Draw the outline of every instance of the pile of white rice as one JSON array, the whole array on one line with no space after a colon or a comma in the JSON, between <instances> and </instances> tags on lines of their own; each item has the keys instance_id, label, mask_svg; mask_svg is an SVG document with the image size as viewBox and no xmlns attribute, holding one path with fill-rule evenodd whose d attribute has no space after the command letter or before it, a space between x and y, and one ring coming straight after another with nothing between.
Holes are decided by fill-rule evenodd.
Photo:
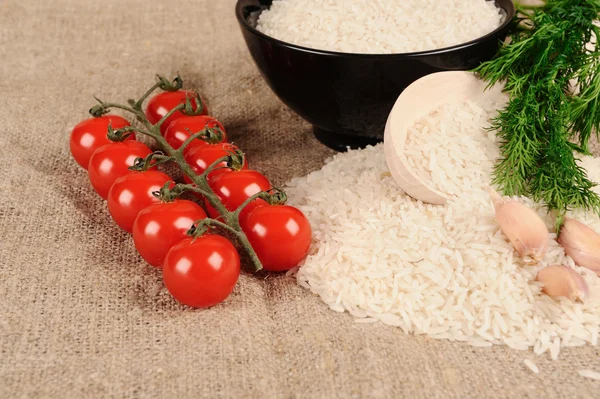
<instances>
[{"instance_id":1,"label":"pile of white rice","mask_svg":"<svg viewBox=\"0 0 600 399\"><path fill-rule=\"evenodd\" d=\"M446 120L454 111L458 130L443 137L429 133L426 145L439 150L445 145L461 147L436 157L433 174L443 171L459 188L446 206L426 205L405 195L388 173L382 145L337 155L320 170L292 181L286 189L291 201L307 215L313 225L315 242L310 256L297 273L298 283L316 294L336 312L348 311L361 322L381 322L398 327L407 333L424 334L436 339L464 341L476 346L507 345L513 349L526 350L532 347L535 354L547 353L555 360L561 348L598 343L600 320L600 278L587 269L577 267L556 242L556 234L551 234L549 251L542 265L531 267L524 266L495 221L493 208L485 188L489 184L491 165L499 152L493 138L479 126L468 128L474 122L483 122L484 114L472 103L464 112L474 111L474 115L459 116L463 111L445 107L439 114ZM583 275L590 288L590 298L583 303L551 298L542 293L535 277L539 268L550 264L570 265ZM589 157L582 161L592 179L600 182L600 160ZM600 221L597 216L575 212L572 216L600 232ZM554 221L545 210L528 199L522 198L522 202L536 209L553 232ZM483 172L465 166L473 161L486 166ZM440 128L439 122L431 121L421 127ZM456 134L465 135L457 141Z\"/></svg>"},{"instance_id":2,"label":"pile of white rice","mask_svg":"<svg viewBox=\"0 0 600 399\"><path fill-rule=\"evenodd\" d=\"M492 1L475 0L282 0L274 0L270 8L259 15L257 29L270 36L286 42L316 49L350 53L388 54L421 51L443 48L468 42L483 36L495 30L503 22L504 16Z\"/></svg>"}]
</instances>

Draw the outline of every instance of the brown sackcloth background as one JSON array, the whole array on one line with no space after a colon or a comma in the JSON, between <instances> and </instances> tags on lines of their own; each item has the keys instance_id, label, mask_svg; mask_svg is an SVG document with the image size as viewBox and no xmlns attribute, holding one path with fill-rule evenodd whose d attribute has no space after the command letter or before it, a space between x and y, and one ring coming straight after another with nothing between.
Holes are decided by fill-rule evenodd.
<instances>
[{"instance_id":1,"label":"brown sackcloth background","mask_svg":"<svg viewBox=\"0 0 600 399\"><path fill-rule=\"evenodd\" d=\"M200 89L209 100L213 114L222 120L234 140L248 153L252 167L266 173L277 184L319 168L332 153L312 138L310 126L284 107L265 85L247 52L233 13L234 0L101 0L0 0L0 310L0 398L42 397L63 398L434 398L599 397L600 383L578 377L577 369L600 370L599 348L588 347L565 350L557 362L502 347L487 349L405 335L400 330L382 325L359 325L349 315L334 313L309 292L298 287L292 278L242 276L233 295L221 306L198 312L178 305L163 288L159 272L143 263L136 253L130 238L113 224L102 200L91 191L86 173L71 160L68 147L69 130L86 115L95 95L107 100L120 100L139 95L154 82L155 72L171 76L180 71L188 87ZM532 358L542 371L537 376L523 366L523 359Z\"/></svg>"}]
</instances>

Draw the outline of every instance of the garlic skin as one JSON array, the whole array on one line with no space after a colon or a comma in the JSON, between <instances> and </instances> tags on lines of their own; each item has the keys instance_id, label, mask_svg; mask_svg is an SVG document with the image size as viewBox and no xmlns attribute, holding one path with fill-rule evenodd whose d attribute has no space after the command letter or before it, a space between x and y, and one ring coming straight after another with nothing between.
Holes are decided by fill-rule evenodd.
<instances>
[{"instance_id":1,"label":"garlic skin","mask_svg":"<svg viewBox=\"0 0 600 399\"><path fill-rule=\"evenodd\" d=\"M542 291L551 297L566 297L572 300L584 301L589 296L589 289L587 284L583 277L570 267L558 265L552 265L540 270L535 280L544 284Z\"/></svg>"},{"instance_id":2,"label":"garlic skin","mask_svg":"<svg viewBox=\"0 0 600 399\"><path fill-rule=\"evenodd\" d=\"M524 205L513 199L507 198L503 198L496 192L490 188L489 193L495 208L496 215L496 219L503 233L507 236L514 248L519 254L526 264L535 264L543 260L547 252L549 243L549 232L545 223L536 212Z\"/></svg>"},{"instance_id":3,"label":"garlic skin","mask_svg":"<svg viewBox=\"0 0 600 399\"><path fill-rule=\"evenodd\" d=\"M593 271L600 277L600 234L599 234L584 224L574 219L566 218L557 241L564 249L566 254L572 258L578 266L584 267Z\"/></svg>"}]
</instances>

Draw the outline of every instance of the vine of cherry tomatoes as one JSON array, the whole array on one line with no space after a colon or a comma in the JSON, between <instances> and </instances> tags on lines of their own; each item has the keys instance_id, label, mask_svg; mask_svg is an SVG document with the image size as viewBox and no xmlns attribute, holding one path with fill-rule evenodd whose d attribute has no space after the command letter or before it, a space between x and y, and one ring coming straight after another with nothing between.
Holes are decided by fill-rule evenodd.
<instances>
[{"instance_id":1,"label":"vine of cherry tomatoes","mask_svg":"<svg viewBox=\"0 0 600 399\"><path fill-rule=\"evenodd\" d=\"M164 137L164 143L177 151L188 141L181 158L197 176L184 176L184 181L190 185L210 167L214 168L205 177L218 209L227 209L226 218L212 206L210 199L198 194L198 202L177 198L181 194L172 178L152 165L153 151L146 145L138 141L133 133L140 134L125 118L107 113L111 106L101 102L102 111L76 125L71 133L70 146L72 156L80 166L87 170L92 187L107 203L110 215L121 228L131 234L138 253L151 265L162 269L164 285L175 299L188 306L202 308L213 306L223 301L231 294L239 278L241 261L239 251L244 250L215 226L228 227L225 222L235 216L240 228L265 270L273 272L286 271L301 264L308 255L312 233L308 219L298 209L270 199L267 194L273 189L267 177L257 171L250 169L245 158L236 168L227 162L211 165L240 149L228 142L225 128L217 119L209 116L206 104L197 93L181 89L181 80L174 80L179 85L174 88L164 84L165 80L159 77L159 83L144 96L140 102L156 88L162 88L167 90L150 98L143 113L138 102L138 119L145 116L147 124ZM201 130L208 133L193 140L189 138ZM138 168L143 160L146 164L144 168ZM190 107L194 114L188 115Z\"/></svg>"}]
</instances>

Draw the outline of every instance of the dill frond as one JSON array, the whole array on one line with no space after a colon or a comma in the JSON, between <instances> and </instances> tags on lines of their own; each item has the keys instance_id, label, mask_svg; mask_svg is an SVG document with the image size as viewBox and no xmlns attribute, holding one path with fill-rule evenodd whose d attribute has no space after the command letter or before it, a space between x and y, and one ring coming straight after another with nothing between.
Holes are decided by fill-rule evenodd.
<instances>
[{"instance_id":1,"label":"dill frond","mask_svg":"<svg viewBox=\"0 0 600 399\"><path fill-rule=\"evenodd\" d=\"M520 27L512 33L510 43L503 45L495 58L483 64L475 70L490 86L505 81L505 90L511 99L493 121L491 128L495 130L500 142L501 158L494 171L494 182L507 195L526 195L545 204L548 209L556 211L560 221L569 209L580 208L600 213L600 198L592 189L597 185L589 179L586 172L579 164L576 153L589 154L589 143L592 133L600 131L600 44L595 38L600 37L600 28L594 24L600 14L600 0L548 0L545 5L535 8L517 6L519 12L515 21ZM573 92L572 81L577 82L578 92Z\"/></svg>"}]
</instances>

